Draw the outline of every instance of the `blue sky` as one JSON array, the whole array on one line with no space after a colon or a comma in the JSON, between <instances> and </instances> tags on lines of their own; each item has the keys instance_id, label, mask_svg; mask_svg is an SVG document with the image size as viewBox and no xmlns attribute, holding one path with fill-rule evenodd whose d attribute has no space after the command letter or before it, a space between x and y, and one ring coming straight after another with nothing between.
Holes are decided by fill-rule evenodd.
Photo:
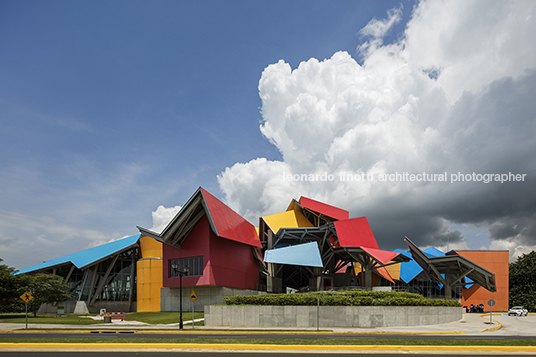
<instances>
[{"instance_id":1,"label":"blue sky","mask_svg":"<svg viewBox=\"0 0 536 357\"><path fill-rule=\"evenodd\" d=\"M473 79L461 81L463 62L454 50L437 49L433 55L419 56L428 46L415 46L414 41L426 44L425 31L411 32L432 18L424 2L419 13L413 11L418 1L2 1L0 5L0 118L2 129L0 136L0 256L8 265L21 268L137 232L136 225L152 228L156 208L182 205L199 186L203 186L253 222L258 214L270 214L302 194L350 209L352 216L370 215L377 227L408 220L395 213L408 210L398 204L408 191L385 195L386 187L380 187L369 196L399 208L385 213L368 199L349 201L341 198L342 186L338 189L318 183L278 189L278 195L267 193L267 175L273 175L272 163L284 165L293 173L310 172L331 161L318 161L319 155L335 150L337 145L327 146L305 163L296 161L289 148L315 151L299 141L316 142L308 127L322 132L322 126L279 122L269 113L277 113L277 88L269 68L281 70L280 59L302 77L288 80L300 82L308 71L320 71L336 53L345 53L373 79L391 45L408 64L428 71L437 67L441 74L435 79L446 100L438 100L438 108L447 107L444 118L452 118L452 113L472 106L461 93L471 93L477 98L491 92L480 87L510 77L514 87L522 85L521 73L507 68L499 76L493 67ZM446 227L457 223L455 239L477 250L488 241L466 239L482 234L469 230L464 238L462 224L475 224L487 233L495 213L484 217L463 219L452 213L459 211L445 200L442 209L434 209L433 223L426 222L415 227L398 226L403 239L405 229L417 235L436 237L442 244ZM520 67L514 46L505 57L522 70L534 68L533 50ZM355 172L375 167L364 162L349 168ZM332 141L339 143L352 131L349 126ZM444 14L445 19L459 11L472 16L466 9L452 9ZM422 170L421 166L410 165L389 170ZM414 98L429 90L411 87ZM299 66L314 57L319 63L309 63L309 69ZM535 172L532 164L515 172ZM230 185L228 179L236 174L242 178ZM458 167L448 166L436 169L455 172ZM303 98L289 90L286 98ZM524 38L519 39L521 49L529 47ZM527 31L534 19L516 33ZM279 137L290 137L292 144L285 143ZM384 248L404 248L393 243ZM393 233L376 228L386 236ZM270 123L279 129L267 130ZM425 133L427 126L415 130ZM326 170L341 170L330 165ZM423 238L422 245L433 242ZM515 11L503 7L497 11ZM267 165L255 160L266 159Z\"/></svg>"}]
</instances>

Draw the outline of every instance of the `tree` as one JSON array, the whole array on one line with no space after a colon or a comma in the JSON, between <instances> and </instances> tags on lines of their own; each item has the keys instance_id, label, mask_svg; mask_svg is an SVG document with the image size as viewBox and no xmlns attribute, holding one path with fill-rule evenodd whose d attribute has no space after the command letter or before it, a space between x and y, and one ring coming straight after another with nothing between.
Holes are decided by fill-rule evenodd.
<instances>
[{"instance_id":1,"label":"tree","mask_svg":"<svg viewBox=\"0 0 536 357\"><path fill-rule=\"evenodd\" d=\"M68 287L61 277L56 275L39 273L40 274L28 275L24 276L25 284L27 291L34 297L28 304L28 306L34 313L36 317L37 311L42 304L47 303L55 303L67 300L73 297L71 293L67 292Z\"/></svg>"},{"instance_id":2,"label":"tree","mask_svg":"<svg viewBox=\"0 0 536 357\"><path fill-rule=\"evenodd\" d=\"M9 311L13 311L19 309L23 306L23 301L19 298L24 292L22 289L22 280L20 276L14 274L17 270L4 264L0 264L0 311L6 312ZM0 262L4 261L0 257Z\"/></svg>"},{"instance_id":3,"label":"tree","mask_svg":"<svg viewBox=\"0 0 536 357\"><path fill-rule=\"evenodd\" d=\"M32 275L29 274L15 275L16 269L0 263L0 311L20 311L24 305L24 301L20 297L23 293L28 292L34 297L28 304L29 308L34 311L35 317L39 308L43 303L54 303L70 299L72 294L68 292L68 287L61 277L51 274L45 274L41 273ZM0 259L0 262L4 260Z\"/></svg>"},{"instance_id":4,"label":"tree","mask_svg":"<svg viewBox=\"0 0 536 357\"><path fill-rule=\"evenodd\" d=\"M536 312L536 301L534 297L536 293L536 250L518 257L516 262L510 264L509 269L509 300L510 306L515 306L520 305L532 312Z\"/></svg>"}]
</instances>

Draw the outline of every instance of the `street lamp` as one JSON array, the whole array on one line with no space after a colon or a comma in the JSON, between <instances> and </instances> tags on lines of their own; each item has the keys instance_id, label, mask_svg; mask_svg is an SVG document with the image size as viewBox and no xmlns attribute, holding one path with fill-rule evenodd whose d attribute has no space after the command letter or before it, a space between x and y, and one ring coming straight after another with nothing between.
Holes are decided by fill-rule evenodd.
<instances>
[{"instance_id":1,"label":"street lamp","mask_svg":"<svg viewBox=\"0 0 536 357\"><path fill-rule=\"evenodd\" d=\"M174 270L175 272L179 274L180 280L180 318L179 329L183 329L183 325L182 306L182 278L183 276L188 274L189 270L189 267L185 266L183 267L182 271L179 271L179 266L177 263L173 263L171 266Z\"/></svg>"}]
</instances>

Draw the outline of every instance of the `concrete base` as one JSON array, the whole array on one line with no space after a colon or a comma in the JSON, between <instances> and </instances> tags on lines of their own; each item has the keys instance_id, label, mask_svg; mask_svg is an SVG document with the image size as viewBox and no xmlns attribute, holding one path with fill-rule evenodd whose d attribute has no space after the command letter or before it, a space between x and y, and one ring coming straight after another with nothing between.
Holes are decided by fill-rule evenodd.
<instances>
[{"instance_id":1,"label":"concrete base","mask_svg":"<svg viewBox=\"0 0 536 357\"><path fill-rule=\"evenodd\" d=\"M463 316L463 307L430 307L426 306L418 307L376 306L346 306L340 307L320 306L317 311L317 306L242 306L228 305L216 306L205 306L205 326L216 327L299 327L305 328L312 327L362 327L367 328L374 327L415 326L441 324L461 320Z\"/></svg>"},{"instance_id":2,"label":"concrete base","mask_svg":"<svg viewBox=\"0 0 536 357\"><path fill-rule=\"evenodd\" d=\"M86 315L89 314L89 311L85 302L83 301L77 301L74 310L74 314Z\"/></svg>"}]
</instances>

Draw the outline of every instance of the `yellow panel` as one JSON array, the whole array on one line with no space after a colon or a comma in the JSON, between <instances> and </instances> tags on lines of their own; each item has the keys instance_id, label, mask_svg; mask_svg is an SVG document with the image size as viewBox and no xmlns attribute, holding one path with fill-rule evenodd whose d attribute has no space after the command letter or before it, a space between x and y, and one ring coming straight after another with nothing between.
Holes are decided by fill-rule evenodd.
<instances>
[{"instance_id":1,"label":"yellow panel","mask_svg":"<svg viewBox=\"0 0 536 357\"><path fill-rule=\"evenodd\" d=\"M140 254L142 258L162 258L163 254L163 243L159 242L152 238L147 236L142 236L139 241L140 247Z\"/></svg>"},{"instance_id":2,"label":"yellow panel","mask_svg":"<svg viewBox=\"0 0 536 357\"><path fill-rule=\"evenodd\" d=\"M161 297L160 293L163 286L163 259L142 259L137 261L137 312L156 312L161 311Z\"/></svg>"},{"instance_id":3,"label":"yellow panel","mask_svg":"<svg viewBox=\"0 0 536 357\"><path fill-rule=\"evenodd\" d=\"M391 265L385 267L385 268L391 277L395 280L400 280L400 272L401 264L399 263Z\"/></svg>"},{"instance_id":4,"label":"yellow panel","mask_svg":"<svg viewBox=\"0 0 536 357\"><path fill-rule=\"evenodd\" d=\"M292 200L288 207L286 211L292 211L290 210L300 211L301 213L301 209L298 204L296 200L294 199L292 199Z\"/></svg>"},{"instance_id":5,"label":"yellow panel","mask_svg":"<svg viewBox=\"0 0 536 357\"><path fill-rule=\"evenodd\" d=\"M262 217L262 218L275 234L281 228L288 228L309 227L313 227L312 223L305 218L302 213L298 211L292 210L280 213Z\"/></svg>"},{"instance_id":6,"label":"yellow panel","mask_svg":"<svg viewBox=\"0 0 536 357\"><path fill-rule=\"evenodd\" d=\"M389 274L392 279L396 280L400 280L400 270L401 264L399 263L397 264L396 264L385 267L385 271ZM354 262L354 266L355 274L357 275L361 273L361 266L358 262Z\"/></svg>"}]
</instances>

